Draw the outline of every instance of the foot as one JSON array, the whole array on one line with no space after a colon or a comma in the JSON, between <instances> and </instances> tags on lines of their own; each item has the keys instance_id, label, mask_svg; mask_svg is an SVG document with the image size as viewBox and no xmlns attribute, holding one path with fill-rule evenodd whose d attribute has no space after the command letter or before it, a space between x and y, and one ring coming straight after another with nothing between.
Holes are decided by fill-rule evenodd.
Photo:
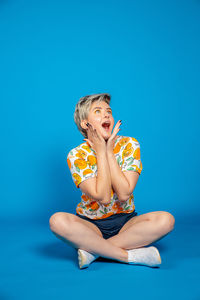
<instances>
[{"instance_id":1,"label":"foot","mask_svg":"<svg viewBox=\"0 0 200 300\"><path fill-rule=\"evenodd\" d=\"M87 268L90 264L91 263L100 256L96 255L94 255L82 249L78 249L78 260L80 269Z\"/></svg>"},{"instance_id":2,"label":"foot","mask_svg":"<svg viewBox=\"0 0 200 300\"><path fill-rule=\"evenodd\" d=\"M139 264L153 267L161 264L161 258L159 252L157 248L153 246L149 247L137 248L136 249L128 250L128 263L131 264Z\"/></svg>"}]
</instances>

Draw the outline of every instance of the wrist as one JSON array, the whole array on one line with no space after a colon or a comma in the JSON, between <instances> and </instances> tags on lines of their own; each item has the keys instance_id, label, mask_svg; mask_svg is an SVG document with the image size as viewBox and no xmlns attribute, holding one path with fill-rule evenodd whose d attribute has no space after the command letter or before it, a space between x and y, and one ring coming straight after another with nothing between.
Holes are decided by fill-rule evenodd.
<instances>
[{"instance_id":1,"label":"wrist","mask_svg":"<svg viewBox=\"0 0 200 300\"><path fill-rule=\"evenodd\" d=\"M98 149L96 152L97 155L106 155L107 153L106 154L106 149L102 148L104 149Z\"/></svg>"},{"instance_id":2,"label":"wrist","mask_svg":"<svg viewBox=\"0 0 200 300\"><path fill-rule=\"evenodd\" d=\"M109 149L106 150L108 151L106 151L108 156L113 156L114 155L113 150Z\"/></svg>"}]
</instances>

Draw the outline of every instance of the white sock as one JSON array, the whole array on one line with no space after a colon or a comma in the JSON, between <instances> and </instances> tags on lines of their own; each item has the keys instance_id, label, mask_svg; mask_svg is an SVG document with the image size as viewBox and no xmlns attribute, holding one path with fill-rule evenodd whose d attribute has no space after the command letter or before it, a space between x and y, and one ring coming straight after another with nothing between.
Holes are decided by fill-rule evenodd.
<instances>
[{"instance_id":1,"label":"white sock","mask_svg":"<svg viewBox=\"0 0 200 300\"><path fill-rule=\"evenodd\" d=\"M138 264L150 266L156 266L161 264L161 258L159 252L157 248L153 246L149 247L137 248L135 249L127 250L128 254L128 263L131 264Z\"/></svg>"},{"instance_id":2,"label":"white sock","mask_svg":"<svg viewBox=\"0 0 200 300\"><path fill-rule=\"evenodd\" d=\"M82 270L82 268L87 268L91 262L92 262L100 256L98 255L92 254L82 249L78 249L78 258L79 266Z\"/></svg>"}]
</instances>

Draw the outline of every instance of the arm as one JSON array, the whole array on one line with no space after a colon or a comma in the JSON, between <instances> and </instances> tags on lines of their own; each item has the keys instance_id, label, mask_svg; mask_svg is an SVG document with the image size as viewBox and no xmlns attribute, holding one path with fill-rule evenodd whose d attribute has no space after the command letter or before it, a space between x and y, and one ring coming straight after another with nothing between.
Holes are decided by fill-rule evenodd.
<instances>
[{"instance_id":1,"label":"arm","mask_svg":"<svg viewBox=\"0 0 200 300\"><path fill-rule=\"evenodd\" d=\"M111 183L116 194L117 194L118 198L120 201L124 201L128 200L128 199L132 193L137 183L139 177L139 173L134 171L125 171L123 172L120 168L113 152L114 142L117 137L116 135L119 130L120 130L119 126L121 125L121 121L118 121L113 131L113 133L107 142L107 153L110 170L111 176Z\"/></svg>"},{"instance_id":2,"label":"arm","mask_svg":"<svg viewBox=\"0 0 200 300\"><path fill-rule=\"evenodd\" d=\"M109 166L111 171L110 170L111 176L111 183L116 194L117 194L118 198L120 201L124 201L128 200L134 189L137 183L139 176L138 172L128 171L123 172L120 168L115 157L114 153L108 150L107 149L107 154Z\"/></svg>"},{"instance_id":3,"label":"arm","mask_svg":"<svg viewBox=\"0 0 200 300\"><path fill-rule=\"evenodd\" d=\"M86 181L81 183L80 186L81 190L93 199L103 204L107 204L110 203L111 195L111 179L109 166L107 156L107 152L106 145L105 141L101 135L99 135L97 131L88 123L88 131L89 139L83 139L85 140L90 144L93 149L95 149L97 160L97 170L98 170L96 178L89 179Z\"/></svg>"},{"instance_id":4,"label":"arm","mask_svg":"<svg viewBox=\"0 0 200 300\"><path fill-rule=\"evenodd\" d=\"M105 151L99 152L97 152L97 169L98 169L96 181L96 192L99 198L99 201L104 204L106 204L110 203L111 195L111 178L109 166L108 161L106 149Z\"/></svg>"},{"instance_id":5,"label":"arm","mask_svg":"<svg viewBox=\"0 0 200 300\"><path fill-rule=\"evenodd\" d=\"M97 175L96 177L90 178L80 183L79 187L85 194L96 201L98 201L103 204L107 204L110 203L111 195L111 179L109 167L107 159L106 150L105 152L101 152L97 153L97 166L98 170Z\"/></svg>"}]
</instances>

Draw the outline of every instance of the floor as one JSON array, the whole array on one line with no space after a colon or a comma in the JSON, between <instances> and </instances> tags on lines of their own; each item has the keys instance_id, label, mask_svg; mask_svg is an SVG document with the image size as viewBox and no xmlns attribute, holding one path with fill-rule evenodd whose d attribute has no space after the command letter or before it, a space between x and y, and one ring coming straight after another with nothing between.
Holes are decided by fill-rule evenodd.
<instances>
[{"instance_id":1,"label":"floor","mask_svg":"<svg viewBox=\"0 0 200 300\"><path fill-rule=\"evenodd\" d=\"M1 240L0 295L0 300L9 299L57 299L62 300L71 297L74 299L119 299L126 297L130 299L164 299L200 300L200 242L199 238L200 224L191 222L187 224L177 220L173 231L162 239L152 244L158 248L162 259L162 264L158 267L153 268L139 265L131 265L100 257L89 266L89 268L80 270L78 266L77 254L77 250L69 246L62 241L56 238L50 230L47 223L42 225L31 223L23 224L17 223L1 226Z\"/></svg>"}]
</instances>

